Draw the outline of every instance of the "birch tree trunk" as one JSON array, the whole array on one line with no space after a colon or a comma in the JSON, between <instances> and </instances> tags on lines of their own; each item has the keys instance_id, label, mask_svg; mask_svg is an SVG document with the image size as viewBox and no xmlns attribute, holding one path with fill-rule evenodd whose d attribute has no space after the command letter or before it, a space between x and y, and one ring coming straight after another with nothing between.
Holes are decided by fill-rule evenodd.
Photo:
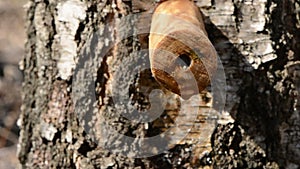
<instances>
[{"instance_id":1,"label":"birch tree trunk","mask_svg":"<svg viewBox=\"0 0 300 169\"><path fill-rule=\"evenodd\" d=\"M18 122L21 129L18 153L21 168L240 168L286 168L295 169L300 167L300 127L299 104L300 75L299 16L300 4L298 0L255 0L249 1L233 0L202 0L194 1L203 13L208 35L216 49L224 68L226 81L226 104L217 108L214 103L218 100L210 88L202 92L197 103L192 100L184 101L174 94L163 89L153 78L149 69L148 46L148 38L151 20L151 14L157 3L144 0L102 0L85 1L75 0L62 1L58 0L29 1L27 5L27 31L26 54L20 64L24 72L22 113ZM184 133L177 132L178 128Z\"/></svg>"}]
</instances>

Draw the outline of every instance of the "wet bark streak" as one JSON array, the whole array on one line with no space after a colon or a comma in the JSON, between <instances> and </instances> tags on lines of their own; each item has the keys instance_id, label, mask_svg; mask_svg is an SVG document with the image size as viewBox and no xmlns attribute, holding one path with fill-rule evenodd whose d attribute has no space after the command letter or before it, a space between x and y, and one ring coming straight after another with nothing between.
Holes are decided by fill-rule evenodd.
<instances>
[{"instance_id":1,"label":"wet bark streak","mask_svg":"<svg viewBox=\"0 0 300 169\"><path fill-rule=\"evenodd\" d=\"M299 1L284 1L257 0L246 2L227 0L214 1L208 0L200 0L196 2L205 16L206 30L222 61L227 79L227 102L224 110L232 116L221 116L220 123L211 135L199 132L206 127L211 132L215 125L206 120L211 112L211 99L209 93L203 93L203 99L208 99L200 105L200 114L195 123L185 124L182 128L194 126L188 136L168 152L159 156L143 159L135 159L115 155L95 144L95 140L104 142L101 129L92 126L99 126L105 122L124 134L132 134L132 128L136 129L136 135L145 136L152 136L172 125L173 118L179 114L178 97L168 92L167 96L169 101L163 118L150 123L151 128L147 130L144 125L134 124L119 116L123 106L112 103L114 91L132 90L133 101L140 109L147 108L148 97L137 90L161 89L148 72L144 72L134 79L135 84L131 86L127 83L113 85L118 78L131 79L132 75L125 71L130 63L138 61L138 56L135 51L148 48L147 38L151 15L144 15L135 29L129 19L123 23L117 22L120 17L139 11L151 12L156 4L151 1L134 2L117 0L112 2L108 1L81 2L85 9L87 15L78 18L74 27L68 30L68 23L59 21L58 1L29 2L27 12L27 33L26 54L23 63L25 77L24 82L22 113L20 119L20 146L18 155L23 168L152 168L212 167L219 168L249 168L253 167L278 168L278 166L296 168L300 166L298 159L300 158L299 139L300 106L299 89L300 54L299 15L294 12L299 10ZM72 51L71 55L63 53L61 36L55 36L61 32L60 26L64 27L69 39ZM62 55L75 64L71 63L65 72L61 70L57 63L63 61ZM127 38L126 32L145 32L145 34ZM119 140L117 136L112 135L109 140ZM94 133L95 138L89 138L89 132ZM118 146L118 142L108 143ZM108 38L109 44L104 43Z\"/></svg>"}]
</instances>

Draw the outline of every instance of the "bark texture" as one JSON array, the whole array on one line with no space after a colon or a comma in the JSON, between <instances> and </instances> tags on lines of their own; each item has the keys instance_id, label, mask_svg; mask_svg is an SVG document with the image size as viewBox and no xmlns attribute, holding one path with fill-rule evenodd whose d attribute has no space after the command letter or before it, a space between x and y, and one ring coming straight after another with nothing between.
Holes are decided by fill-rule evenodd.
<instances>
[{"instance_id":1,"label":"bark texture","mask_svg":"<svg viewBox=\"0 0 300 169\"><path fill-rule=\"evenodd\" d=\"M174 119L193 115L193 108L181 106L179 97L162 89L152 77L149 69L143 70L132 63L149 64L148 51L142 51L148 48L148 36L151 19L151 12L157 4L151 1L105 0L82 1L78 0L46 0L38 1L31 0L27 5L27 31L26 54L21 64L24 74L22 112L19 125L21 129L18 155L21 168L236 168L300 168L300 122L299 109L300 69L299 0L254 0L250 1L232 0L200 0L195 2L200 8L205 19L207 33L215 47L223 64L227 81L226 92L227 100L224 112L216 112L220 114L216 128L214 124L216 111L212 109L212 94L208 91L201 93L201 102L196 105L198 114L196 118L186 123L178 123L182 130L189 129L190 133L178 143L172 146L170 150L152 157L142 158L132 158L140 155L139 146L152 147L153 152L160 150L158 145L141 145L138 138L154 136L175 125ZM139 116L130 110L136 109L142 112L150 109L154 114L157 109L152 109L149 103L152 97L151 91L159 89L165 92L166 101L160 100L160 92L155 97L158 105L163 104L165 108L162 115L152 122L134 123L129 118ZM124 135L135 139L134 145L123 145ZM112 128L120 134L108 133L107 126ZM140 16L125 17L139 12L147 12Z\"/></svg>"}]
</instances>

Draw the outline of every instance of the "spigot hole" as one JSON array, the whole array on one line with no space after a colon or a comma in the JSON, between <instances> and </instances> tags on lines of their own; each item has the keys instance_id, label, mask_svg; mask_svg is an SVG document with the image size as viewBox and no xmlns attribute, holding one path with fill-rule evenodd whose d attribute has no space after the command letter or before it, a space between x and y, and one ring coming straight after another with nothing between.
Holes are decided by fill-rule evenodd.
<instances>
[{"instance_id":1,"label":"spigot hole","mask_svg":"<svg viewBox=\"0 0 300 169\"><path fill-rule=\"evenodd\" d=\"M182 54L177 57L179 58L176 58L175 63L176 65L184 69L186 69L190 66L192 61L190 57L188 57L190 56L186 54Z\"/></svg>"}]
</instances>

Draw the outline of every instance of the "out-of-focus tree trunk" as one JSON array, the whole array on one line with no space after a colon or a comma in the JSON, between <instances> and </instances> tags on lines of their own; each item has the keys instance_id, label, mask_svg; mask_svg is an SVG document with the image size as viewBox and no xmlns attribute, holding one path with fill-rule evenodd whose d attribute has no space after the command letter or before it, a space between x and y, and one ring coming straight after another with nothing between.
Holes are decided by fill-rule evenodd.
<instances>
[{"instance_id":1,"label":"out-of-focus tree trunk","mask_svg":"<svg viewBox=\"0 0 300 169\"><path fill-rule=\"evenodd\" d=\"M226 90L227 100L223 112L216 112L212 106L213 99L210 90L201 93L201 102L196 104L198 116L191 120L194 108L182 106L182 100L177 96L161 88L152 77L148 67L148 37L151 20L151 12L157 3L151 1L141 0L84 1L76 0L51 0L35 1L31 0L27 5L27 31L26 54L20 65L24 72L22 113L19 122L21 130L18 156L20 161L21 168L280 168L300 168L300 120L299 109L300 69L299 0L255 0L251 1L225 0L216 1L210 0L201 0L195 1L203 13L208 34L218 53L224 68L227 83ZM165 150L168 138L159 137L157 142L142 142L140 138L146 138L166 132L166 128L176 125L189 131L188 135L172 146ZM160 111L160 105L164 105L163 114L154 121L140 123L130 120L139 118L139 113ZM188 119L186 123L176 122L176 118ZM164 97L158 92L151 91L165 91ZM217 126L213 123L217 114ZM156 155L148 158L147 153Z\"/></svg>"}]
</instances>

